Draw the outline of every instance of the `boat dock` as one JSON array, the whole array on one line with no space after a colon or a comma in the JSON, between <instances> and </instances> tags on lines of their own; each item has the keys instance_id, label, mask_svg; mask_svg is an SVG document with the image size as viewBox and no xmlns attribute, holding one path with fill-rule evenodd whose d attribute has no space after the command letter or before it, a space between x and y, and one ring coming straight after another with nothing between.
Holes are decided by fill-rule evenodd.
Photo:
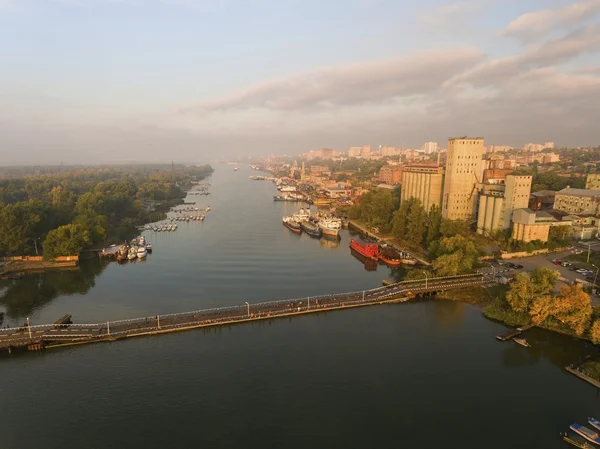
<instances>
[{"instance_id":1,"label":"boat dock","mask_svg":"<svg viewBox=\"0 0 600 449\"><path fill-rule=\"evenodd\" d=\"M514 329L509 329L503 333L496 336L496 339L503 342L511 339L520 335L527 330L535 326L536 325L530 324L528 325Z\"/></svg>"},{"instance_id":2,"label":"boat dock","mask_svg":"<svg viewBox=\"0 0 600 449\"><path fill-rule=\"evenodd\" d=\"M578 377L583 380L600 389L600 381L597 380L587 375L578 369L573 367L574 366L569 366L565 367L566 371Z\"/></svg>"},{"instance_id":3,"label":"boat dock","mask_svg":"<svg viewBox=\"0 0 600 449\"><path fill-rule=\"evenodd\" d=\"M71 316L67 314L52 324L35 325L27 324L19 327L0 329L0 352L12 353L19 350L37 350L100 342L109 342L132 337L155 335L207 327L211 327L300 315L374 305L399 303L438 292L472 287L482 285L490 281L481 275L475 274L407 281L363 291L325 295L250 304L247 302L243 304L188 312L143 317L100 323L72 323Z\"/></svg>"}]
</instances>

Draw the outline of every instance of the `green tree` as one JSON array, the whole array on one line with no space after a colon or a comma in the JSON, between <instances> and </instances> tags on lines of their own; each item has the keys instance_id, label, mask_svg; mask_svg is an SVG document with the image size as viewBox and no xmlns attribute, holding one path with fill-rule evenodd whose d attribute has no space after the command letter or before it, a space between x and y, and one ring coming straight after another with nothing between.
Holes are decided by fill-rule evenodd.
<instances>
[{"instance_id":1,"label":"green tree","mask_svg":"<svg viewBox=\"0 0 600 449\"><path fill-rule=\"evenodd\" d=\"M79 224L68 224L57 228L49 232L43 243L44 257L48 259L52 259L61 256L66 256L79 254L83 248L91 243L90 235L89 231Z\"/></svg>"},{"instance_id":2,"label":"green tree","mask_svg":"<svg viewBox=\"0 0 600 449\"><path fill-rule=\"evenodd\" d=\"M4 253L14 253L23 251L28 245L29 240L35 238L34 231L36 225L40 220L40 216L31 209L28 204L20 202L15 204L4 204L0 203L0 251Z\"/></svg>"},{"instance_id":3,"label":"green tree","mask_svg":"<svg viewBox=\"0 0 600 449\"><path fill-rule=\"evenodd\" d=\"M427 221L427 214L419 201L412 206L408 217L405 240L407 240L411 246L416 247L420 246L422 244L427 228L426 219Z\"/></svg>"},{"instance_id":4,"label":"green tree","mask_svg":"<svg viewBox=\"0 0 600 449\"><path fill-rule=\"evenodd\" d=\"M427 226L426 245L428 246L434 241L438 240L441 235L442 214L440 207L434 204L431 207L428 214Z\"/></svg>"},{"instance_id":5,"label":"green tree","mask_svg":"<svg viewBox=\"0 0 600 449\"><path fill-rule=\"evenodd\" d=\"M470 233L470 227L468 223L464 220L454 220L442 219L440 230L441 234L446 237L451 237L457 235L468 236Z\"/></svg>"},{"instance_id":6,"label":"green tree","mask_svg":"<svg viewBox=\"0 0 600 449\"><path fill-rule=\"evenodd\" d=\"M437 274L441 276L463 274L472 272L476 265L480 252L476 244L472 239L459 235L455 235L452 237L442 237L438 242L434 242L430 249L430 255L435 258L433 266Z\"/></svg>"}]
</instances>

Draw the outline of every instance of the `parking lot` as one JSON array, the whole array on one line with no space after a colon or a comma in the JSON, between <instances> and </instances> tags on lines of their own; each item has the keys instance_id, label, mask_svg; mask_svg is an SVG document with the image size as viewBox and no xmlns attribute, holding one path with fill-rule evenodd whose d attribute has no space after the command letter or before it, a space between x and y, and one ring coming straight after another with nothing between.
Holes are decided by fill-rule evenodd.
<instances>
[{"instance_id":1,"label":"parking lot","mask_svg":"<svg viewBox=\"0 0 600 449\"><path fill-rule=\"evenodd\" d=\"M548 254L539 255L523 258L507 260L499 260L482 270L487 273L500 273L509 279L519 272L530 272L537 268L546 268L556 270L565 281L561 281L557 282L556 287L557 292L563 286L572 283L577 280L593 283L593 277L595 277L597 269L585 263L568 261L568 257L576 251L581 251L581 248L575 247L574 249ZM586 268L593 271L590 276L591 281L586 279L586 274L582 274L570 269ZM553 260L567 261L572 263L572 267L554 264ZM600 304L600 297L594 294L591 299L594 304ZM507 263L517 264L523 267L519 269L510 268ZM600 284L600 273L596 282ZM588 252L586 247L585 252Z\"/></svg>"}]
</instances>

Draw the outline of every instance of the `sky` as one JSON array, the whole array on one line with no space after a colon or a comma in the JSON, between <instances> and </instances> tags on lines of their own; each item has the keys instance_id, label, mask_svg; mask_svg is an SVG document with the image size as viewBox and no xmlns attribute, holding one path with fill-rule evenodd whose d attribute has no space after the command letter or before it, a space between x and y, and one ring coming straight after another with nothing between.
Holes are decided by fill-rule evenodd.
<instances>
[{"instance_id":1,"label":"sky","mask_svg":"<svg viewBox=\"0 0 600 449\"><path fill-rule=\"evenodd\" d=\"M0 0L0 165L60 163L169 162L202 162L213 159L284 153L293 154L323 147L341 150L364 144L417 148L428 140L445 144L449 136L483 136L487 144L518 146L549 141L566 146L600 145L600 0L473 0L467 1L421 0Z\"/></svg>"}]
</instances>

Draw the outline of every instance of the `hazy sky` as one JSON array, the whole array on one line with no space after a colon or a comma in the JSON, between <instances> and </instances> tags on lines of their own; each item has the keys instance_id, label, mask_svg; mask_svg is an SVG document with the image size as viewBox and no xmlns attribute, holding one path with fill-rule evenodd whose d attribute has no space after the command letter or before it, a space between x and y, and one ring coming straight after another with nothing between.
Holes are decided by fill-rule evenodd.
<instances>
[{"instance_id":1,"label":"hazy sky","mask_svg":"<svg viewBox=\"0 0 600 449\"><path fill-rule=\"evenodd\" d=\"M600 145L600 0L475 0L456 2L437 0L0 0L0 164L60 162L71 163L137 160L160 161L205 161L209 151L223 156L293 152L326 147L341 149L364 144L415 147L431 139L444 145L448 135L484 135L486 143L518 145L551 140L560 145Z\"/></svg>"}]
</instances>

